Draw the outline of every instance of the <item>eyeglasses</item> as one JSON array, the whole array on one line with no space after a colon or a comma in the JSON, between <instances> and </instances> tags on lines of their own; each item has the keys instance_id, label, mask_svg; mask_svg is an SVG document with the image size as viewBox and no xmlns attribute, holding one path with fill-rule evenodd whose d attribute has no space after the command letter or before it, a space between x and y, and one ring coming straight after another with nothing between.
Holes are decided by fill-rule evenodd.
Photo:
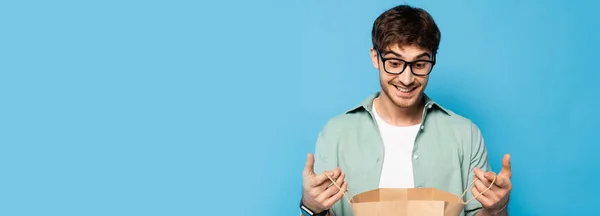
<instances>
[{"instance_id":1,"label":"eyeglasses","mask_svg":"<svg viewBox=\"0 0 600 216\"><path fill-rule=\"evenodd\" d=\"M400 74L404 72L407 66L410 66L412 74L419 76L426 76L430 74L434 65L435 65L435 61L425 60L419 60L410 62L397 58L383 58L381 54L377 48L376 50L378 55L380 59L382 59L384 71L390 74L394 74L396 75Z\"/></svg>"}]
</instances>

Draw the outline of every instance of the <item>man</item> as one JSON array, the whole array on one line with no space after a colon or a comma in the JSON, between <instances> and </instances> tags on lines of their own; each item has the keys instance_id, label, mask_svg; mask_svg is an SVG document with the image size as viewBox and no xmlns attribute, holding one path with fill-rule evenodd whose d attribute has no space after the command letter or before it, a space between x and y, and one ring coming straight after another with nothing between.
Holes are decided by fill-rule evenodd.
<instances>
[{"instance_id":1,"label":"man","mask_svg":"<svg viewBox=\"0 0 600 216\"><path fill-rule=\"evenodd\" d=\"M506 215L511 185L510 155L505 155L502 162L502 171L497 175L490 171L486 148L479 128L469 120L443 107L424 94L430 74L436 61L436 54L440 40L440 32L432 17L423 9L402 5L390 9L382 14L375 20L372 31L373 46L370 51L372 63L379 72L381 91L370 96L357 106L329 120L317 138L315 156L309 153L303 173L303 195L299 206L304 215L352 216L351 207L345 199L340 201L346 191L356 194L379 188L402 188L425 187L436 188L461 196L464 190L469 190L464 200L475 199L466 205L462 214L470 216ZM330 178L334 180L341 190L331 182Z\"/></svg>"}]
</instances>

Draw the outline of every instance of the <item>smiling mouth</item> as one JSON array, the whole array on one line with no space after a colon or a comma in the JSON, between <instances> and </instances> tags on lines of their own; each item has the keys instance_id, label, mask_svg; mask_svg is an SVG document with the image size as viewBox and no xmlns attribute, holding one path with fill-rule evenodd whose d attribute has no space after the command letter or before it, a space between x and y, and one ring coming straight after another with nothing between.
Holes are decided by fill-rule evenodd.
<instances>
[{"instance_id":1,"label":"smiling mouth","mask_svg":"<svg viewBox=\"0 0 600 216\"><path fill-rule=\"evenodd\" d=\"M405 93L409 93L413 91L417 88L417 86L405 87L401 87L394 85L394 87L395 87L401 92Z\"/></svg>"}]
</instances>

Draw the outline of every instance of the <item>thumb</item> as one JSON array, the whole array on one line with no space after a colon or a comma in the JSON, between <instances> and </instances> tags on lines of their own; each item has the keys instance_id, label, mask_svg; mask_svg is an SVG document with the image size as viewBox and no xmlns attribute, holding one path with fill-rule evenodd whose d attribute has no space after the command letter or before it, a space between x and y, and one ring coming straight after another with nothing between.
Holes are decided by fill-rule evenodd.
<instances>
[{"instance_id":1,"label":"thumb","mask_svg":"<svg viewBox=\"0 0 600 216\"><path fill-rule=\"evenodd\" d=\"M502 163L502 169L500 173L498 174L510 179L512 176L511 166L510 159L510 154L506 154L503 158Z\"/></svg>"},{"instance_id":2,"label":"thumb","mask_svg":"<svg viewBox=\"0 0 600 216\"><path fill-rule=\"evenodd\" d=\"M313 155L310 153L308 153L307 158L304 169L303 174L304 177L308 177L315 176L317 175L314 173L314 164L315 160Z\"/></svg>"}]
</instances>

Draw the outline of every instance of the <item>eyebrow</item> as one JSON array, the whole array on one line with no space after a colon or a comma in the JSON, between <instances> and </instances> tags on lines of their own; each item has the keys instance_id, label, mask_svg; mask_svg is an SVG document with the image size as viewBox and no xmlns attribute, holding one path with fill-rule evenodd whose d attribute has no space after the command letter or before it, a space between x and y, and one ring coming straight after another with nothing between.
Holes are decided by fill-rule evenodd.
<instances>
[{"instance_id":1,"label":"eyebrow","mask_svg":"<svg viewBox=\"0 0 600 216\"><path fill-rule=\"evenodd\" d=\"M393 51L388 51L384 53L383 52L383 56L388 55L386 54L391 54L399 58L402 58L403 56ZM415 57L417 58L414 59L419 59L425 57L429 57L429 59L431 59L431 55L429 53L425 52L426 53L423 53Z\"/></svg>"}]
</instances>

